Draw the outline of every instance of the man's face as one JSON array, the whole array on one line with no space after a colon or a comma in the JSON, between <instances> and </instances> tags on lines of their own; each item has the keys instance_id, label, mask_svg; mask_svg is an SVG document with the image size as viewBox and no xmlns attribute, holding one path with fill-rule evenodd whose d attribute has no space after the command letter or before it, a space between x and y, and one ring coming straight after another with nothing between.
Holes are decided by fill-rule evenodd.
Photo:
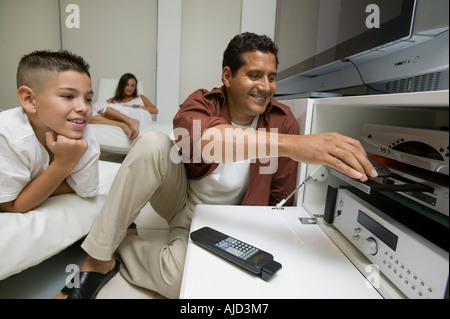
<instances>
[{"instance_id":1,"label":"man's face","mask_svg":"<svg viewBox=\"0 0 450 319\"><path fill-rule=\"evenodd\" d=\"M82 137L83 131L92 115L92 109L91 102L93 95L90 77L86 74L73 71L64 71L52 76L43 88L43 92L37 93L35 97L36 109L36 114L40 121L39 129L46 131L51 130L58 134L63 135L69 138L78 139Z\"/></svg>"},{"instance_id":2,"label":"man's face","mask_svg":"<svg viewBox=\"0 0 450 319\"><path fill-rule=\"evenodd\" d=\"M276 56L272 53L257 51L251 51L244 54L246 62L237 72L233 78L230 68L225 67L223 71L223 81L226 87L227 99L231 118L234 123L241 125L248 125L253 121L254 117L263 113L276 92L276 85L275 80L277 72Z\"/></svg>"}]
</instances>

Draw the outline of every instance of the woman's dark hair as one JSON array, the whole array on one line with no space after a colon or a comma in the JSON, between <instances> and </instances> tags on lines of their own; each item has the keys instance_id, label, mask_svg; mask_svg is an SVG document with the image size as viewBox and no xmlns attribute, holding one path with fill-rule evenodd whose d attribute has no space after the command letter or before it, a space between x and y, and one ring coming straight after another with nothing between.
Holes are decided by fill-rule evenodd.
<instances>
[{"instance_id":1,"label":"woman's dark hair","mask_svg":"<svg viewBox=\"0 0 450 319\"><path fill-rule=\"evenodd\" d=\"M121 76L115 93L114 100L116 101L120 101L124 99L125 97L124 93L124 89L128 83L129 79L134 79L136 82L136 86L135 90L132 95L133 98L137 97L137 85L138 81L136 77L132 74L130 73L126 73Z\"/></svg>"},{"instance_id":2,"label":"woman's dark hair","mask_svg":"<svg viewBox=\"0 0 450 319\"><path fill-rule=\"evenodd\" d=\"M278 49L274 42L267 36L263 35L259 35L252 33L247 32L238 35L233 38L224 52L222 65L222 69L228 66L234 76L241 66L243 66L246 62L244 57L244 53L251 51L271 52L275 55L276 59L276 65L278 66L279 62L278 57Z\"/></svg>"}]
</instances>

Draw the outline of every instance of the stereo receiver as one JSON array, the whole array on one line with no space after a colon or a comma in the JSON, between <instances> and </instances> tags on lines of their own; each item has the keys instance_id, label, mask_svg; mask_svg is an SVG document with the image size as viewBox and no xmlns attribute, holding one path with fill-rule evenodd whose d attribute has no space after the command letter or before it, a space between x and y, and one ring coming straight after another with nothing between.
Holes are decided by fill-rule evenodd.
<instances>
[{"instance_id":1,"label":"stereo receiver","mask_svg":"<svg viewBox=\"0 0 450 319\"><path fill-rule=\"evenodd\" d=\"M395 203L377 193L368 195L352 188L346 189L337 189L329 186L325 211L324 220L330 223L336 228L358 249L396 286L409 298L430 298L437 299L448 298L449 258L447 238L448 227L437 224L437 226L423 225L422 221L415 223L426 230L421 234L405 225L404 220L398 221L378 208L382 207L384 211L395 212L407 219L413 219L415 215L412 215L398 207ZM376 203L382 203L381 207ZM425 223L429 222L425 218Z\"/></svg>"}]
</instances>

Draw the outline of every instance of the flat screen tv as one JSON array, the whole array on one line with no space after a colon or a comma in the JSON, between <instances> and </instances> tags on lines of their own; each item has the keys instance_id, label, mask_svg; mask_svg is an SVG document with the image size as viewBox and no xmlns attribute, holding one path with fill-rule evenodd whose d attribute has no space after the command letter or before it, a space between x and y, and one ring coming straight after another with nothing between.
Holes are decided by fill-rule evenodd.
<instances>
[{"instance_id":1,"label":"flat screen tv","mask_svg":"<svg viewBox=\"0 0 450 319\"><path fill-rule=\"evenodd\" d=\"M333 71L333 66L343 60L375 50L380 50L396 42L408 40L412 35L416 4L416 0L278 0L275 41L279 48L279 56L280 62L277 80L279 81L300 75L312 77Z\"/></svg>"}]
</instances>

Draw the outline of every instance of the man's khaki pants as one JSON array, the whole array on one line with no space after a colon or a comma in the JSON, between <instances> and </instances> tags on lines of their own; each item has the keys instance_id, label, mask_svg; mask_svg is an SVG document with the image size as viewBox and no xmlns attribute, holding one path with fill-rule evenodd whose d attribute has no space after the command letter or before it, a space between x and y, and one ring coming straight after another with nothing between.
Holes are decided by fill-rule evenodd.
<instances>
[{"instance_id":1,"label":"man's khaki pants","mask_svg":"<svg viewBox=\"0 0 450 319\"><path fill-rule=\"evenodd\" d=\"M172 141L165 135L156 131L152 131L140 137L127 155L116 176L106 201L91 231L81 246L91 257L101 260L110 260L116 249L122 261L121 274L131 283L157 292L169 298L178 298L180 290L192 214L196 203L189 195L189 182L186 176L184 164L180 162ZM148 201L154 210L168 222L170 232L168 242L164 244L149 242L141 239L137 236L126 236L127 228L135 219ZM171 151L173 156L177 157L179 163L174 163L170 155Z\"/></svg>"}]
</instances>

